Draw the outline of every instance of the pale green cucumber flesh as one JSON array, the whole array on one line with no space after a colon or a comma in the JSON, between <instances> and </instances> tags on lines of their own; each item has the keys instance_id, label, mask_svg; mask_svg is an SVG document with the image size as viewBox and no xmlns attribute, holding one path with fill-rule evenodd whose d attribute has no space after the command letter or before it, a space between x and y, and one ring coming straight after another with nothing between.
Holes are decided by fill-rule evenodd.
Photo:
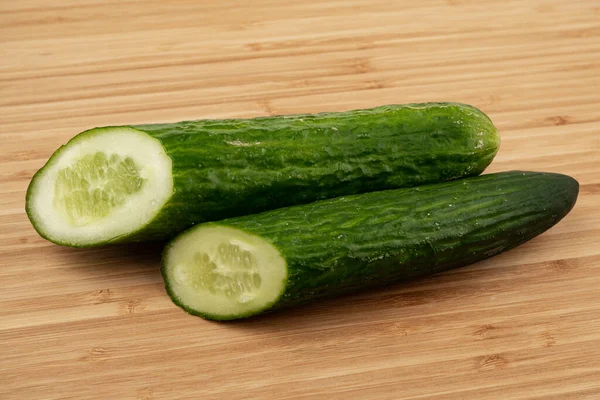
<instances>
[{"instance_id":1,"label":"pale green cucumber flesh","mask_svg":"<svg viewBox=\"0 0 600 400\"><path fill-rule=\"evenodd\" d=\"M68 144L57 151L48 163L33 178L27 193L27 212L35 227L42 236L56 243L79 247L111 242L141 229L153 219L172 195L173 185L171 160L158 140L140 131L130 128L100 128L80 134Z\"/></svg>"},{"instance_id":2,"label":"pale green cucumber flesh","mask_svg":"<svg viewBox=\"0 0 600 400\"><path fill-rule=\"evenodd\" d=\"M84 226L106 217L113 211L124 204L130 196L139 192L147 180L140 175L140 166L135 163L130 156L123 157L115 153L108 155L101 150L93 153L89 153L78 159L72 164L59 169L55 181L54 188L55 192L54 201L54 208L75 226Z\"/></svg>"},{"instance_id":3,"label":"pale green cucumber flesh","mask_svg":"<svg viewBox=\"0 0 600 400\"><path fill-rule=\"evenodd\" d=\"M208 224L200 228L180 236L178 240L170 245L165 253L165 267L163 271L164 278L170 282L169 291L175 301L191 311L195 311L209 318L224 320L257 313L273 305L284 292L287 278L287 264L277 249L267 241L238 229Z\"/></svg>"}]
</instances>

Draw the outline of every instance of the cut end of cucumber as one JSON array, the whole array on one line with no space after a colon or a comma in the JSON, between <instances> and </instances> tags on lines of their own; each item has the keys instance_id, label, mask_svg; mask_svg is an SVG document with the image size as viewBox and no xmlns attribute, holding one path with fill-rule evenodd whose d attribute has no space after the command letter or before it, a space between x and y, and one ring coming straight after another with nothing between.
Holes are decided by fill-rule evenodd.
<instances>
[{"instance_id":1,"label":"cut end of cucumber","mask_svg":"<svg viewBox=\"0 0 600 400\"><path fill-rule=\"evenodd\" d=\"M175 239L169 246L164 257L163 273L168 291L174 302L190 313L210 319L227 320L248 317L269 309L279 298L285 290L287 278L287 263L276 247L266 240L238 229L212 224L207 224L191 230Z\"/></svg>"},{"instance_id":2,"label":"cut end of cucumber","mask_svg":"<svg viewBox=\"0 0 600 400\"><path fill-rule=\"evenodd\" d=\"M55 180L54 207L56 211L61 213L73 226L79 227L84 226L107 217L111 212L125 203L129 197L134 195L142 189L146 181L141 175L141 169L130 156L123 157L114 153L109 156L104 152L99 151L92 154L87 154L72 164L59 170Z\"/></svg>"},{"instance_id":3,"label":"cut end of cucumber","mask_svg":"<svg viewBox=\"0 0 600 400\"><path fill-rule=\"evenodd\" d=\"M85 132L77 136L55 153L48 162L34 177L28 190L27 201L27 212L34 226L42 236L56 243L79 247L105 244L138 231L152 220L171 196L173 191L172 162L159 141L143 132L132 128L119 127L115 128L100 128Z\"/></svg>"}]
</instances>

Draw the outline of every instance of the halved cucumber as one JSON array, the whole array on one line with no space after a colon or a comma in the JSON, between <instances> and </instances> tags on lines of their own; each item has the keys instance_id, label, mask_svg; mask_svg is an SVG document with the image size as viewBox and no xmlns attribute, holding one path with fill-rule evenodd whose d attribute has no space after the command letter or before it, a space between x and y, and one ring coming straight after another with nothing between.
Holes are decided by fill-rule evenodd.
<instances>
[{"instance_id":1,"label":"halved cucumber","mask_svg":"<svg viewBox=\"0 0 600 400\"><path fill-rule=\"evenodd\" d=\"M84 132L59 149L46 165L34 177L27 192L27 213L41 236L56 243L74 246L83 246L114 241L120 237L142 229L154 218L171 196L173 189L172 162L159 141L143 132L127 127L100 128Z\"/></svg>"},{"instance_id":2,"label":"halved cucumber","mask_svg":"<svg viewBox=\"0 0 600 400\"><path fill-rule=\"evenodd\" d=\"M264 311L292 306L309 301L435 273L469 264L492 256L521 244L550 228L569 212L577 200L578 184L573 178L558 174L513 171L418 187L376 192L342 197L199 225L178 236L166 248L163 260L163 275L167 290L174 302L190 313L211 319L224 320L247 317Z\"/></svg>"},{"instance_id":3,"label":"halved cucumber","mask_svg":"<svg viewBox=\"0 0 600 400\"><path fill-rule=\"evenodd\" d=\"M453 103L428 103L424 104L394 105L345 112L229 120L204 120L165 124L99 128L84 132L59 149L33 178L27 194L27 213L33 225L43 237L59 244L81 247L120 242L167 239L196 223L218 220L342 195L450 180L480 174L492 160L498 149L499 139L496 129L486 115L472 106Z\"/></svg>"}]
</instances>

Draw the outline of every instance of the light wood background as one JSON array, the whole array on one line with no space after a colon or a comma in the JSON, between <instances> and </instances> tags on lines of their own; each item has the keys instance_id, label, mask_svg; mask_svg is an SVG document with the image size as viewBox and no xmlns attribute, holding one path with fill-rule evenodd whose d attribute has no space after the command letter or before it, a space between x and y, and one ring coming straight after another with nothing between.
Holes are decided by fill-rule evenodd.
<instances>
[{"instance_id":1,"label":"light wood background","mask_svg":"<svg viewBox=\"0 0 600 400\"><path fill-rule=\"evenodd\" d=\"M0 0L0 399L600 399L600 3L596 0L366 0L211 0L122 0ZM93 250L74 250L53 245L36 236L24 212L24 196L29 179L58 146L83 129L112 124L163 122L210 117L247 117L287 113L342 110L386 104L440 100L469 102L488 112L502 133L502 149L488 171L519 169L554 171L572 175L581 182L580 199L571 214L553 229L519 248L471 267L416 282L238 323L218 324L187 315L169 301L159 274L159 245L141 245Z\"/></svg>"}]
</instances>

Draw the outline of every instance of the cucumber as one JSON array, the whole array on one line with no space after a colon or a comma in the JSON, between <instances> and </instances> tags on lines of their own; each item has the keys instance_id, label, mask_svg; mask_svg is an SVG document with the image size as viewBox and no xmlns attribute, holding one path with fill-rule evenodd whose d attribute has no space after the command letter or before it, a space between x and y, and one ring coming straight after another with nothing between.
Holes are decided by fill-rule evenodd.
<instances>
[{"instance_id":1,"label":"cucumber","mask_svg":"<svg viewBox=\"0 0 600 400\"><path fill-rule=\"evenodd\" d=\"M579 185L573 178L559 174L513 171L424 186L359 194L269 211L259 214L200 224L181 234L168 244L164 252L162 272L167 291L174 302L188 312L208 319L223 320L242 318L323 298L352 292L379 285L411 279L474 263L514 247L549 229L567 214L576 202Z\"/></svg>"},{"instance_id":2,"label":"cucumber","mask_svg":"<svg viewBox=\"0 0 600 400\"><path fill-rule=\"evenodd\" d=\"M497 131L488 117L474 107L453 103L429 103L423 104L382 106L377 108L344 112L231 120L204 120L178 123L98 128L81 133L59 149L32 179L27 194L26 209L31 222L40 235L58 244L80 247L98 246L111 243L166 239L196 223L255 213L271 209L349 194L442 181L480 174L489 164L498 150L499 142Z\"/></svg>"}]
</instances>

